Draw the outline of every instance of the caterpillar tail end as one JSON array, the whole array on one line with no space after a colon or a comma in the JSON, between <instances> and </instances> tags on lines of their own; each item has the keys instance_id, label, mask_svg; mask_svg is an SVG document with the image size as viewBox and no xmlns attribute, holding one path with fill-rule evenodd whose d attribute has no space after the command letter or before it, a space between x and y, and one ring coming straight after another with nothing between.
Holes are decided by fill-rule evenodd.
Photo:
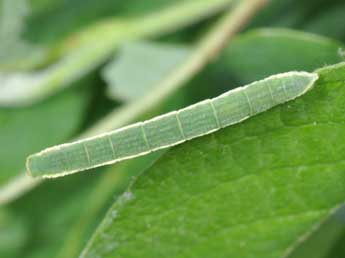
<instances>
[{"instance_id":1,"label":"caterpillar tail end","mask_svg":"<svg viewBox=\"0 0 345 258\"><path fill-rule=\"evenodd\" d=\"M31 166L31 161L33 157L32 158L32 154L31 156L27 157L25 167L26 165L26 174L32 178L35 178L34 174L32 173Z\"/></svg>"}]
</instances>

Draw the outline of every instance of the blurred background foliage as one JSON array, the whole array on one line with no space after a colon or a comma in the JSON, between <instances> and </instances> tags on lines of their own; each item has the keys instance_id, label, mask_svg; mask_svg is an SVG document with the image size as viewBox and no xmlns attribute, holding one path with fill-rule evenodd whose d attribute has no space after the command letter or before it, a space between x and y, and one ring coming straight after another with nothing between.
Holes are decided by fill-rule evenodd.
<instances>
[{"instance_id":1,"label":"blurred background foliage","mask_svg":"<svg viewBox=\"0 0 345 258\"><path fill-rule=\"evenodd\" d=\"M184 24L175 24L172 29L140 34L134 44L129 42L131 37L118 44L118 48L112 49L90 67L74 68L77 76L64 88L30 105L18 106L7 106L0 108L0 187L3 201L0 211L0 257L41 258L51 257L62 258L76 258L118 193L123 192L133 176L138 175L163 153L158 153L93 171L32 185L25 192L19 182L23 177L26 156L49 146L71 140L99 123L103 117L134 103L145 95L155 94L156 89L152 85L157 84L190 55L195 49L195 44L224 12L231 1L218 1L218 6L209 13L197 12L194 18ZM215 59L183 87L174 92L155 108L137 117L131 117L131 122L185 106L194 102L217 95L236 86L276 73L293 70L310 70L343 60L341 53L345 36L345 25L344 21L345 5L344 0L273 0L252 19L248 25L229 43ZM12 88L29 81L18 77L23 73L37 76L43 70L79 49L81 40L86 50L76 57L78 61L98 47L97 42L104 43L107 39L99 24L110 24L114 20L118 21L115 28L131 33L132 24L139 27L142 20L148 17L161 17L162 11L181 4L195 1L169 0L0 0L0 88L6 84ZM17 194L5 198L5 191L8 187ZM147 56L155 56L152 68L148 63Z\"/></svg>"}]
</instances>

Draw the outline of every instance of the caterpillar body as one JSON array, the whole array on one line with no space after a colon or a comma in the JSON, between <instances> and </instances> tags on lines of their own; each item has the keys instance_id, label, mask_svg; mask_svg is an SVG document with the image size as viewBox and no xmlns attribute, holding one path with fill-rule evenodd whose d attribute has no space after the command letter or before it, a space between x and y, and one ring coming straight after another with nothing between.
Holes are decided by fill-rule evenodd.
<instances>
[{"instance_id":1,"label":"caterpillar body","mask_svg":"<svg viewBox=\"0 0 345 258\"><path fill-rule=\"evenodd\" d=\"M272 76L260 81L255 82L248 85L231 90L217 97L205 100L185 108L162 115L149 120L137 123L109 132L85 139L52 147L27 157L27 170L30 175L36 177L57 177L113 163L143 155L153 151L173 146L194 138L209 134L223 128L240 122L252 116L267 110L277 105L294 99L311 89L318 78L318 74L303 72L290 72Z\"/></svg>"}]
</instances>

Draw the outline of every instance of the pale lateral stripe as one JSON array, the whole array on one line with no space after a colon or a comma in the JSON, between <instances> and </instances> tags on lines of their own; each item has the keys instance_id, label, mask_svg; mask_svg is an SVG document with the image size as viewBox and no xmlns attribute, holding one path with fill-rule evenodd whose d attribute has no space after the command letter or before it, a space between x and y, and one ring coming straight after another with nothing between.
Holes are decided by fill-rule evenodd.
<instances>
[{"instance_id":1,"label":"pale lateral stripe","mask_svg":"<svg viewBox=\"0 0 345 258\"><path fill-rule=\"evenodd\" d=\"M215 98L205 100L187 107L183 109L165 114L146 121L137 123L109 132L105 133L86 139L77 141L72 143L68 143L48 148L36 154L30 156L27 160L27 164L28 172L31 172L33 176L50 177L56 177L65 175L88 169L118 162L124 160L144 155L153 151L165 148L179 144L185 141L185 139L177 141L167 145L163 145L153 148L152 149L146 135L144 125L153 121L159 120L164 117L171 116L176 116L181 135L185 136L185 132L182 125L180 118L178 115L181 111L185 112L189 110L196 109L203 104L207 102L212 106L217 123L221 124L217 110L214 105L217 101L225 98L230 95L241 94L245 94L253 115L254 108L247 95L246 90L250 87L255 87L257 83L266 83L269 88L273 103L270 103L269 108L281 103L291 100L302 95L310 89L318 78L318 75L314 73L300 72L291 72L287 73L281 74L271 76L263 80L226 92ZM89 165L85 168L78 168L71 170L72 167L67 157L66 162L66 170L62 171L57 171L51 172L51 167L44 168L43 172L35 170L35 166L31 167L32 159L39 163L41 158L44 159L46 155L50 155L52 151L57 152L64 152L64 149L77 144L84 144L85 141L96 140L101 138L108 137L111 144L114 157L116 157L116 142L114 146L110 136L137 126L141 127L143 138L149 150L120 158L116 158L102 163ZM290 97L286 94L286 99L276 103L274 96L274 88L270 87L270 82L276 79L281 80L282 85L287 93L285 81L291 79L297 80L299 79L305 81L304 87L297 91L295 95ZM244 115L230 124L236 124L250 117L252 115ZM220 127L208 131L203 134L204 135L209 134L220 129ZM203 135L192 135L188 138L190 139L201 136ZM295 87L299 84L291 84L290 87ZM88 157L89 161L90 163L90 157Z\"/></svg>"}]
</instances>

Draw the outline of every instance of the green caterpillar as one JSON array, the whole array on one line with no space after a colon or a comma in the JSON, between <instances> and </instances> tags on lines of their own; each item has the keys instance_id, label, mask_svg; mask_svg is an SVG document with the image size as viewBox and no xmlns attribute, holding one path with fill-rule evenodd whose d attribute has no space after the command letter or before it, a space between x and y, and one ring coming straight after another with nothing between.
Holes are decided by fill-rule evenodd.
<instances>
[{"instance_id":1,"label":"green caterpillar","mask_svg":"<svg viewBox=\"0 0 345 258\"><path fill-rule=\"evenodd\" d=\"M173 146L194 138L209 134L220 129L240 122L254 115L269 109L277 105L294 99L311 89L318 78L318 74L303 72L290 72L272 76L265 79L227 92L213 99L208 99L182 109L165 114L146 121L133 124L116 130L78 141L49 148L39 153L29 156L27 160L27 169L29 174L35 177L56 177L109 164L147 154L153 151Z\"/></svg>"}]
</instances>

